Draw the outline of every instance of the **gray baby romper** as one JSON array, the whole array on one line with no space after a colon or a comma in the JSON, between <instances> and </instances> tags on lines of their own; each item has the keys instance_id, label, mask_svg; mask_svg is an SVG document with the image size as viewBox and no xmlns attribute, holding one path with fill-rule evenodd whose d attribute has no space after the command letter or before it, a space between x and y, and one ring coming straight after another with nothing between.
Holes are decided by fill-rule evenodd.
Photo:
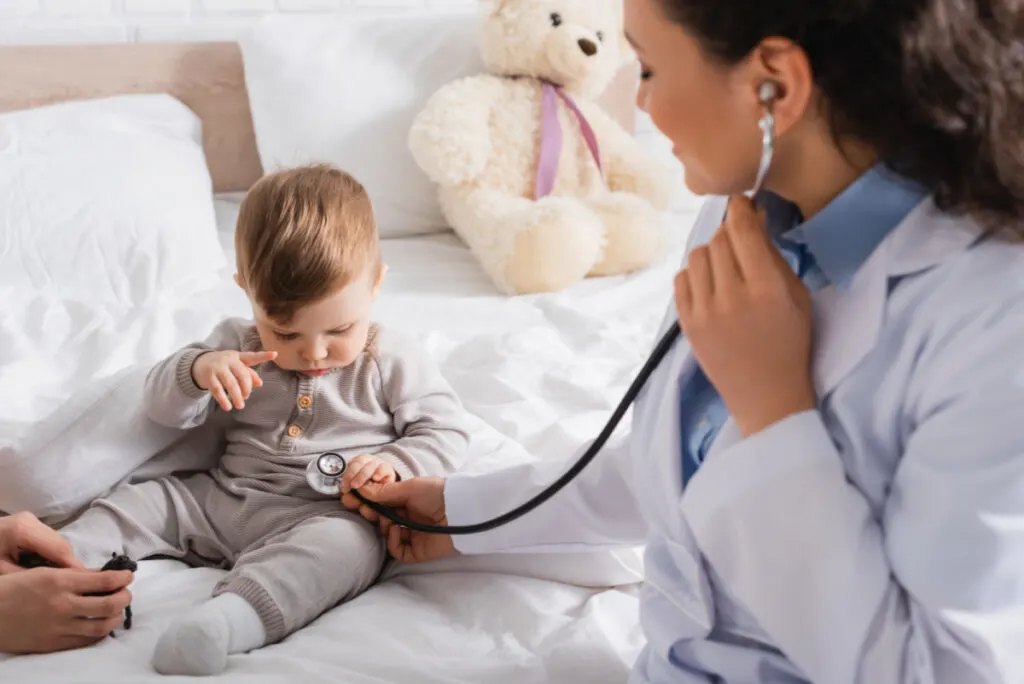
<instances>
[{"instance_id":1,"label":"gray baby romper","mask_svg":"<svg viewBox=\"0 0 1024 684\"><path fill-rule=\"evenodd\" d=\"M309 487L305 474L309 462L328 450L350 459L361 454L374 454L392 465L400 478L451 473L464 461L468 442L467 416L459 400L431 358L413 342L395 332L373 325L364 351L353 364L320 377L310 377L266 363L256 367L264 386L254 389L242 410L225 411L192 381L191 364L206 350L263 351L253 323L232 318L219 325L207 341L187 346L153 368L146 380L147 413L157 423L188 430L214 417L226 425L224 453L213 471L125 485L91 506L78 520L61 530L85 565L98 567L115 550L139 559L156 556L179 558L193 563L232 568L212 593L234 592L247 600L259 613L270 644L279 641L337 604L368 589L381 570L387 552L375 528L357 514L344 510L337 496L323 496Z\"/></svg>"}]
</instances>

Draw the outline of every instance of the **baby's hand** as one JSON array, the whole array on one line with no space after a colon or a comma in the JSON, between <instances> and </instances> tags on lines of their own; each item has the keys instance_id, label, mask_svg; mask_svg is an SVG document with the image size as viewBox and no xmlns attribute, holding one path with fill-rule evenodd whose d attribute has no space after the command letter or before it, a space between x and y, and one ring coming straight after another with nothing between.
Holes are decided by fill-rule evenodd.
<instances>
[{"instance_id":1,"label":"baby's hand","mask_svg":"<svg viewBox=\"0 0 1024 684\"><path fill-rule=\"evenodd\" d=\"M397 481L397 475L393 466L374 455L365 454L352 459L348 464L342 479L340 490L343 495L354 489L359 489L371 482L381 485Z\"/></svg>"},{"instance_id":2,"label":"baby's hand","mask_svg":"<svg viewBox=\"0 0 1024 684\"><path fill-rule=\"evenodd\" d=\"M262 381L252 366L274 360L278 352L240 352L231 350L204 353L199 356L193 364L191 373L194 381L199 388L210 391L213 397L225 411L230 411L233 403L235 408L242 409L253 388L262 386Z\"/></svg>"}]
</instances>

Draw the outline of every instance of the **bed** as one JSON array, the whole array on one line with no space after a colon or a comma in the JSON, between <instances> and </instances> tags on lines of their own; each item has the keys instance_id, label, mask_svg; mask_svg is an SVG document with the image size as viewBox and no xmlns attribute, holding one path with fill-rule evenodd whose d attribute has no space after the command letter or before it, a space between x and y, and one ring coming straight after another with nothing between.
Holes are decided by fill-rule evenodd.
<instances>
[{"instance_id":1,"label":"bed","mask_svg":"<svg viewBox=\"0 0 1024 684\"><path fill-rule=\"evenodd\" d=\"M638 555L635 550L582 556L463 558L415 567L391 567L378 585L355 601L335 609L280 644L232 659L221 682L567 682L622 683L643 642L637 620ZM656 267L634 276L591 281L559 294L514 298L500 296L451 232L384 239L383 252L390 269L377 310L377 319L410 332L428 348L479 424L471 468L488 469L514 458L566 459L597 432L645 357L669 299L670 286L692 216L679 215L675 246ZM7 290L0 315L0 434L10 442L46 429L53 413L125 369L145 366L184 343L202 337L225 315L249 316L246 301L232 279L232 232L242 192L261 174L238 45L226 44L0 48L6 79L0 86L0 111L124 93L170 93L191 107L202 121L205 154L216 195L212 207L224 263L191 291L170 294L131 306L110 306ZM134 583L135 628L86 650L42 656L0 658L0 681L137 683L158 679L148 663L156 638L169 621L206 597L220 575L219 570L190 568L173 561L143 561ZM631 127L634 80L628 69L607 94L604 103Z\"/></svg>"}]
</instances>

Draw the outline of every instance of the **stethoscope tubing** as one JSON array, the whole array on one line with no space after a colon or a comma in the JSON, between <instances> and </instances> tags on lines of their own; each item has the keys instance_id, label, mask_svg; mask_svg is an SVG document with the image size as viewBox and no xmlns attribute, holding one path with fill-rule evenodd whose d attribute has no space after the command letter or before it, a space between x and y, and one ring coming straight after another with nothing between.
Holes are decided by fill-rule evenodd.
<instances>
[{"instance_id":1,"label":"stethoscope tubing","mask_svg":"<svg viewBox=\"0 0 1024 684\"><path fill-rule=\"evenodd\" d=\"M356 489L351 492L359 501L379 515L390 520L401 527L418 532L442 535L470 535L489 531L507 524L533 511L551 498L580 474L593 460L604 447L620 423L625 414L653 373L666 357L681 333L678 323L674 323L660 340L598 436L572 466L561 476L538 494L519 506L501 515L478 523L463 525L437 525L415 522L397 514L393 509L371 500ZM758 172L753 189L747 194L756 200L758 193L762 190L773 161L776 132L772 104L778 95L776 83L767 82L761 85L759 97L764 109L764 115L760 123L763 134L762 151Z\"/></svg>"},{"instance_id":2,"label":"stethoscope tubing","mask_svg":"<svg viewBox=\"0 0 1024 684\"><path fill-rule=\"evenodd\" d=\"M465 535L482 533L505 525L529 513L547 501L579 475L593 460L604 447L650 377L664 359L681 333L678 323L674 323L662 337L603 428L597 437L574 464L560 477L538 494L519 506L503 514L482 522L464 525L435 525L416 522L398 515L393 509L371 500L357 490L350 491L360 502L381 516L390 520L401 527L420 532L443 535Z\"/></svg>"}]
</instances>

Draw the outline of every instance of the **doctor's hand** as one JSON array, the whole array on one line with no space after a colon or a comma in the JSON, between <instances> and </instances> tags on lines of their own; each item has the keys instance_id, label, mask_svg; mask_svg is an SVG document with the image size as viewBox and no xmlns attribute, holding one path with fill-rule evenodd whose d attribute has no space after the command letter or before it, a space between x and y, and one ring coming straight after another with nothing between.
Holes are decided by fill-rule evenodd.
<instances>
[{"instance_id":1,"label":"doctor's hand","mask_svg":"<svg viewBox=\"0 0 1024 684\"><path fill-rule=\"evenodd\" d=\"M815 409L817 404L811 373L812 301L808 289L793 272L766 232L766 218L744 195L730 199L726 219L709 244L694 249L689 255L687 267L677 275L675 286L676 304L681 327L701 368L718 391L743 434L748 437L794 414Z\"/></svg>"},{"instance_id":2,"label":"doctor's hand","mask_svg":"<svg viewBox=\"0 0 1024 684\"><path fill-rule=\"evenodd\" d=\"M369 499L395 509L398 514L415 522L436 525L447 525L444 497L444 479L437 477L418 477L407 480L380 485L371 483L359 491ZM386 537L388 550L395 559L404 563L415 563L459 555L450 536L416 532L398 526L363 504L348 492L342 499L342 503L348 508L359 511L363 517L379 526L382 535Z\"/></svg>"}]
</instances>

